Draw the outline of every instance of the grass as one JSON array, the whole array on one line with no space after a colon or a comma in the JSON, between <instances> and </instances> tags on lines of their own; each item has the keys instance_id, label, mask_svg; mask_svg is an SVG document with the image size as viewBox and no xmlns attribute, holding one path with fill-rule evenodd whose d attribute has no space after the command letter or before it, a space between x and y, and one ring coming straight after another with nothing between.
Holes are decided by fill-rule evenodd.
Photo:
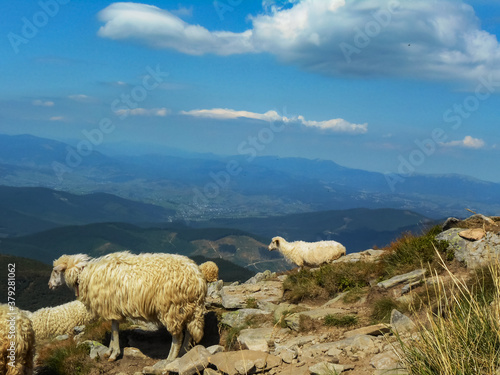
<instances>
[{"instance_id":1,"label":"grass","mask_svg":"<svg viewBox=\"0 0 500 375\"><path fill-rule=\"evenodd\" d=\"M324 325L332 327L350 327L356 325L358 322L358 316L349 314L345 315L337 314L330 315L332 314L329 314L325 316L324 321Z\"/></svg>"},{"instance_id":2,"label":"grass","mask_svg":"<svg viewBox=\"0 0 500 375\"><path fill-rule=\"evenodd\" d=\"M485 273L477 272L473 279L466 282L459 279L449 272L452 282L452 288L448 287L442 282L435 285L433 293L437 295L441 303L435 308L427 307L424 318L417 322L418 337L405 342L400 336L399 341L402 354L401 358L411 375L421 374L425 375L438 374L449 375L456 374L467 375L486 374L490 375L497 374L500 367L500 323L499 316L500 288L498 278L498 265L490 267L488 274L492 277L481 277Z\"/></svg>"},{"instance_id":3,"label":"grass","mask_svg":"<svg viewBox=\"0 0 500 375\"><path fill-rule=\"evenodd\" d=\"M95 366L95 361L91 360L89 356L89 351L88 347L84 345L78 346L71 340L44 346L39 352L38 363L42 364L39 375L84 375L89 373Z\"/></svg>"},{"instance_id":4,"label":"grass","mask_svg":"<svg viewBox=\"0 0 500 375\"><path fill-rule=\"evenodd\" d=\"M373 302L373 305L371 315L372 322L375 324L378 323L389 323L391 315L393 308L401 312L405 312L407 309L403 304L395 300L394 298L385 296L378 299Z\"/></svg>"},{"instance_id":5,"label":"grass","mask_svg":"<svg viewBox=\"0 0 500 375\"><path fill-rule=\"evenodd\" d=\"M424 265L431 269L439 267L439 261L436 252L444 254L447 261L453 260L453 253L448 250L448 243L445 241L438 241L434 238L441 232L440 226L435 226L420 236L410 233L406 233L389 245L387 249L387 253L383 256L381 261L382 277L387 278L415 270L416 268L420 268Z\"/></svg>"},{"instance_id":6,"label":"grass","mask_svg":"<svg viewBox=\"0 0 500 375\"><path fill-rule=\"evenodd\" d=\"M247 298L245 302L246 302L246 308L256 309L258 308L258 304L256 299L252 297L248 297L250 298Z\"/></svg>"}]
</instances>

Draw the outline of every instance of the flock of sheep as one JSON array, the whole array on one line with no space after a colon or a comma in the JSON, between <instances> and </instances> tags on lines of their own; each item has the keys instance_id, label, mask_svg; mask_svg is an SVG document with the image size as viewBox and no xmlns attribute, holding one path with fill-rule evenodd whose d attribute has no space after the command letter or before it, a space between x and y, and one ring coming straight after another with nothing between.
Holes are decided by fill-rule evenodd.
<instances>
[{"instance_id":1,"label":"flock of sheep","mask_svg":"<svg viewBox=\"0 0 500 375\"><path fill-rule=\"evenodd\" d=\"M193 341L197 343L202 339L204 328L205 300L207 292L207 283L219 280L217 264L210 261L198 266L190 258L174 254L146 253L135 255L126 251L109 254L98 258L91 258L84 254L64 255L54 261L52 273L48 285L53 290L64 283L75 292L76 301L52 308L43 308L32 313L0 304L0 374L15 375L32 375L35 341L70 332L76 326L85 324L97 318L112 321L111 341L106 355L112 362L120 355L118 323L127 318L163 324L172 336L172 343L167 361L175 360L181 350L188 350ZM338 258L346 253L345 247L334 241L323 241L312 243L299 241L290 243L279 237L274 237L268 250L279 250L287 259L300 266L316 266ZM15 314L15 329L4 323Z\"/></svg>"}]
</instances>

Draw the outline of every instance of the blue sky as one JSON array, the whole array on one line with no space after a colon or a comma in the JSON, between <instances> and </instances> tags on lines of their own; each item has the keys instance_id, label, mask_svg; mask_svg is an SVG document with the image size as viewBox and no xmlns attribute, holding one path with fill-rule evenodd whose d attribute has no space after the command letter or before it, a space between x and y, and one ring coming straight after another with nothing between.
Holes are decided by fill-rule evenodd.
<instances>
[{"instance_id":1,"label":"blue sky","mask_svg":"<svg viewBox=\"0 0 500 375\"><path fill-rule=\"evenodd\" d=\"M364 0L242 1L238 0L202 1L151 1L144 3L121 3L106 1L60 0L22 1L2 2L0 78L0 132L10 134L32 134L77 143L90 138L93 148L99 152L116 143L142 142L154 145L154 150L174 148L228 155L248 153L251 148L256 154L328 159L349 167L392 173L459 173L499 183L498 164L500 153L499 111L500 105L500 3L493 1L418 0Z\"/></svg>"}]
</instances>

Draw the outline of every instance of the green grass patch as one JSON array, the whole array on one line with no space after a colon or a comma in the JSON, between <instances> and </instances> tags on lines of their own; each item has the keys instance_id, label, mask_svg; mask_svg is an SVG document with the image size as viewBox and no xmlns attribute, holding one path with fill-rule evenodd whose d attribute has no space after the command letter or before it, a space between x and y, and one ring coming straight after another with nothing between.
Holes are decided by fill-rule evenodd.
<instances>
[{"instance_id":1,"label":"green grass patch","mask_svg":"<svg viewBox=\"0 0 500 375\"><path fill-rule=\"evenodd\" d=\"M358 318L356 315L346 314L348 315L334 314L329 314L325 316L324 321L324 325L332 327L350 327L356 325L358 322Z\"/></svg>"}]
</instances>

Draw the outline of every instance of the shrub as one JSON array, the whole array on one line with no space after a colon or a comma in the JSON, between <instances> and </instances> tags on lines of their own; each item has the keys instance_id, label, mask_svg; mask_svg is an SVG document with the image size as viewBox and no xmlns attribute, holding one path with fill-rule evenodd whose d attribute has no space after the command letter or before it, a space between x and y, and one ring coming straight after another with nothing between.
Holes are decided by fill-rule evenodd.
<instances>
[{"instance_id":1,"label":"shrub","mask_svg":"<svg viewBox=\"0 0 500 375\"><path fill-rule=\"evenodd\" d=\"M78 346L72 340L70 341L60 342L53 345L47 345L40 350L38 361L41 365L39 372L40 375L81 375L88 374L95 365L95 361L91 360L89 356L89 351L88 347L84 345Z\"/></svg>"},{"instance_id":2,"label":"shrub","mask_svg":"<svg viewBox=\"0 0 500 375\"><path fill-rule=\"evenodd\" d=\"M373 302L373 306L371 316L373 323L389 323L390 321L391 313L394 308L400 311L404 311L406 310L402 304L398 303L394 298L388 297L383 297L378 299Z\"/></svg>"},{"instance_id":3,"label":"shrub","mask_svg":"<svg viewBox=\"0 0 500 375\"><path fill-rule=\"evenodd\" d=\"M329 295L327 293L323 288L319 286L313 273L306 268L295 273L290 274L284 282L283 286L286 292L286 298L292 302L298 302L307 299L313 299L318 297L325 298Z\"/></svg>"}]
</instances>

